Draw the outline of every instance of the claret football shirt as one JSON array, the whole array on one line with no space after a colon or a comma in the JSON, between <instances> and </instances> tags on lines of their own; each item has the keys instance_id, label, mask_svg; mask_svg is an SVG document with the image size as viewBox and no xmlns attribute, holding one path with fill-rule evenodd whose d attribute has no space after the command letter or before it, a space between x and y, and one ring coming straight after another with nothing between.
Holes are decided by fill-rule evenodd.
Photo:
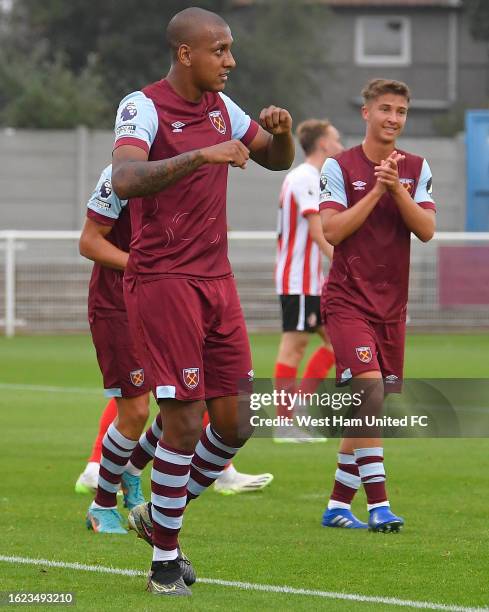
<instances>
[{"instance_id":1,"label":"claret football shirt","mask_svg":"<svg viewBox=\"0 0 489 612\"><path fill-rule=\"evenodd\" d=\"M107 240L123 251L128 252L131 235L131 228L129 211L127 207L127 200L121 200L112 189L111 178L111 165L108 165L103 171L87 204L87 217L99 224L109 226L113 229L105 236ZM88 304L89 313L105 314L109 315L114 311L125 312L122 282L124 272L94 263L89 287Z\"/></svg>"},{"instance_id":2,"label":"claret football shirt","mask_svg":"<svg viewBox=\"0 0 489 612\"><path fill-rule=\"evenodd\" d=\"M204 278L224 277L231 273L227 252L226 199L228 164L206 164L156 194L131 201L130 208L133 232L128 270L137 274L149 274ZM163 79L125 97L119 106L115 127L115 148L124 145L138 146L149 153L149 161L163 160L194 150L237 139L248 145L258 132L258 125L228 97L221 93L205 92L199 102L194 103L184 99L174 91L167 81Z\"/></svg>"},{"instance_id":3,"label":"claret football shirt","mask_svg":"<svg viewBox=\"0 0 489 612\"><path fill-rule=\"evenodd\" d=\"M360 228L334 248L334 256L329 276L326 303L326 315L334 313L360 314L373 321L382 322L405 322L408 294L410 255L410 232L404 222L393 197L386 191ZM360 200L374 187L376 179L374 173L375 163L367 158L361 144L327 160L322 169L320 180L321 187L320 210L331 208L340 212L355 205ZM414 199L413 206L436 210L432 195L432 175L427 161L421 157L400 151L406 157L398 166L400 181Z\"/></svg>"}]
</instances>

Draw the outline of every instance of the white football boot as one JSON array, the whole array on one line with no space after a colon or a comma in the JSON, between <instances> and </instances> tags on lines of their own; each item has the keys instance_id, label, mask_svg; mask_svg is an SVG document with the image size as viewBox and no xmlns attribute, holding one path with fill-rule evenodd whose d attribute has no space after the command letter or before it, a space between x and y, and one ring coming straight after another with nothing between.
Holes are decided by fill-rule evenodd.
<instances>
[{"instance_id":1,"label":"white football boot","mask_svg":"<svg viewBox=\"0 0 489 612\"><path fill-rule=\"evenodd\" d=\"M215 491L225 495L230 495L239 493L252 492L262 490L271 483L273 479L273 474L267 473L254 475L246 474L238 472L232 464L218 477L214 484Z\"/></svg>"}]
</instances>

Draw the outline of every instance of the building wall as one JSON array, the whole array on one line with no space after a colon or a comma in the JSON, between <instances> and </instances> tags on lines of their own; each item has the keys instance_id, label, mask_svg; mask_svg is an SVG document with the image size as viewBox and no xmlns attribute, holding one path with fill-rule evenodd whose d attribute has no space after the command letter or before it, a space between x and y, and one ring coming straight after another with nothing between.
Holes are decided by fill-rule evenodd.
<instances>
[{"instance_id":1,"label":"building wall","mask_svg":"<svg viewBox=\"0 0 489 612\"><path fill-rule=\"evenodd\" d=\"M103 168L110 162L113 137L111 131L89 131L83 128L76 130L15 130L8 128L0 132L0 182L2 186L0 194L0 229L24 229L55 230L80 228L85 214L85 204Z\"/></svg>"},{"instance_id":2,"label":"building wall","mask_svg":"<svg viewBox=\"0 0 489 612\"><path fill-rule=\"evenodd\" d=\"M406 135L424 137L437 135L432 121L452 108L459 106L472 108L487 107L489 100L489 47L487 43L473 40L470 34L468 21L463 11L450 11L446 9L420 9L406 8L394 10L369 8L362 9L339 9L324 11L324 22L318 27L324 40L324 55L313 69L320 83L321 93L319 99L311 99L307 111L313 115L321 114L330 117L344 134L361 134L363 129L359 111L360 105L355 99L359 97L362 86L371 78L382 77L406 81L412 90L414 104L421 99L445 101L447 109L435 110L411 108ZM357 16L390 15L409 17L411 23L412 63L407 66L360 66L355 63L355 24ZM448 61L450 14L456 15L457 29L457 58L455 100L450 100Z\"/></svg>"},{"instance_id":3,"label":"building wall","mask_svg":"<svg viewBox=\"0 0 489 612\"><path fill-rule=\"evenodd\" d=\"M39 230L74 230L80 228L85 215L85 204L102 170L110 161L113 138L111 131L47 131L9 130L0 133L0 229ZM436 139L428 138L404 139L398 144L407 150L428 157L434 176L434 194L439 205L438 230L463 230L465 215L465 150L463 136L453 139ZM228 198L228 223L232 230L275 230L279 189L286 172L269 172L250 161L246 170L230 168ZM349 147L358 142L358 138L346 138L345 142ZM303 160L298 146L296 164Z\"/></svg>"}]
</instances>

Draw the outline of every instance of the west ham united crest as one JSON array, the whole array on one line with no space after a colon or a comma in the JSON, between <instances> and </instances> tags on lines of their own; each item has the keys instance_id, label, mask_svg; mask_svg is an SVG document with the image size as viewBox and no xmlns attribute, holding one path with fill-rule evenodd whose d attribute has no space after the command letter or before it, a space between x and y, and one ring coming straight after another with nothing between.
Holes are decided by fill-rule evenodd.
<instances>
[{"instance_id":1,"label":"west ham united crest","mask_svg":"<svg viewBox=\"0 0 489 612\"><path fill-rule=\"evenodd\" d=\"M399 180L402 185L408 192L411 196L413 194L414 180L415 179L405 178L400 178Z\"/></svg>"},{"instance_id":2,"label":"west ham united crest","mask_svg":"<svg viewBox=\"0 0 489 612\"><path fill-rule=\"evenodd\" d=\"M356 347L356 353L359 360L364 363L368 363L371 362L372 358L372 352L369 346L364 346L360 347Z\"/></svg>"},{"instance_id":3,"label":"west ham united crest","mask_svg":"<svg viewBox=\"0 0 489 612\"><path fill-rule=\"evenodd\" d=\"M130 376L131 382L134 386L139 387L143 385L144 381L144 371L143 369L139 369L130 372Z\"/></svg>"},{"instance_id":4,"label":"west ham united crest","mask_svg":"<svg viewBox=\"0 0 489 612\"><path fill-rule=\"evenodd\" d=\"M216 110L218 111L213 111L209 113L209 118L212 124L217 131L222 134L226 134L226 124L220 110Z\"/></svg>"},{"instance_id":5,"label":"west ham united crest","mask_svg":"<svg viewBox=\"0 0 489 612\"><path fill-rule=\"evenodd\" d=\"M183 380L184 384L190 389L194 389L198 386L199 382L199 368L185 368L182 372Z\"/></svg>"}]
</instances>

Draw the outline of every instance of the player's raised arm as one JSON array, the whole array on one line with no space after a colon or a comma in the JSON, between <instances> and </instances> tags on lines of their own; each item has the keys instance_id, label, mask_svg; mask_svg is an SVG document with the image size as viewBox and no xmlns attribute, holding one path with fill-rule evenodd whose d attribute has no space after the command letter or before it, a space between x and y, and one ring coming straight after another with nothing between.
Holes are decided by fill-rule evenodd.
<instances>
[{"instance_id":1,"label":"player's raised arm","mask_svg":"<svg viewBox=\"0 0 489 612\"><path fill-rule=\"evenodd\" d=\"M116 192L121 198L141 197L157 193L195 170L205 163L205 159L201 150L190 151L169 159L154 161L148 161L146 152L134 146L123 145L115 150L113 156L113 185Z\"/></svg>"},{"instance_id":2,"label":"player's raised arm","mask_svg":"<svg viewBox=\"0 0 489 612\"><path fill-rule=\"evenodd\" d=\"M412 232L423 242L431 240L435 231L435 205L431 197L432 176L428 163L424 160L418 186L413 198L401 183L399 179L397 162L393 159L388 159L389 163L375 168L377 179L389 190L395 201L406 226Z\"/></svg>"},{"instance_id":3,"label":"player's raised arm","mask_svg":"<svg viewBox=\"0 0 489 612\"><path fill-rule=\"evenodd\" d=\"M114 189L121 198L141 197L158 193L194 171L204 164L231 164L232 166L244 168L249 157L249 152L245 145L238 140L232 140L214 146L187 152L171 158L155 161L148 161L145 152L133 146L124 146L114 150L113 159L113 181Z\"/></svg>"},{"instance_id":4,"label":"player's raised arm","mask_svg":"<svg viewBox=\"0 0 489 612\"><path fill-rule=\"evenodd\" d=\"M374 186L355 206L349 207L342 173L338 163L335 159L328 159L324 164L321 175L320 214L324 237L331 245L336 246L355 232L360 228L386 191L386 187L377 181Z\"/></svg>"},{"instance_id":5,"label":"player's raised arm","mask_svg":"<svg viewBox=\"0 0 489 612\"><path fill-rule=\"evenodd\" d=\"M197 148L172 157L154 161L148 161L150 148L153 144L158 128L158 116L153 102L143 92L139 91L126 96L122 101L117 112L115 127L115 140L112 167L112 180L113 188L120 198L142 197L158 193L194 171L204 164L223 164L227 163L240 167L244 167L249 156L249 152L245 144L235 139L204 148Z\"/></svg>"},{"instance_id":6,"label":"player's raised arm","mask_svg":"<svg viewBox=\"0 0 489 612\"><path fill-rule=\"evenodd\" d=\"M292 135L292 118L287 110L273 106L261 110L259 121L260 125L254 138L249 145L251 158L257 163L266 168L272 170L285 170L290 168L294 159L295 151L294 141Z\"/></svg>"}]
</instances>

